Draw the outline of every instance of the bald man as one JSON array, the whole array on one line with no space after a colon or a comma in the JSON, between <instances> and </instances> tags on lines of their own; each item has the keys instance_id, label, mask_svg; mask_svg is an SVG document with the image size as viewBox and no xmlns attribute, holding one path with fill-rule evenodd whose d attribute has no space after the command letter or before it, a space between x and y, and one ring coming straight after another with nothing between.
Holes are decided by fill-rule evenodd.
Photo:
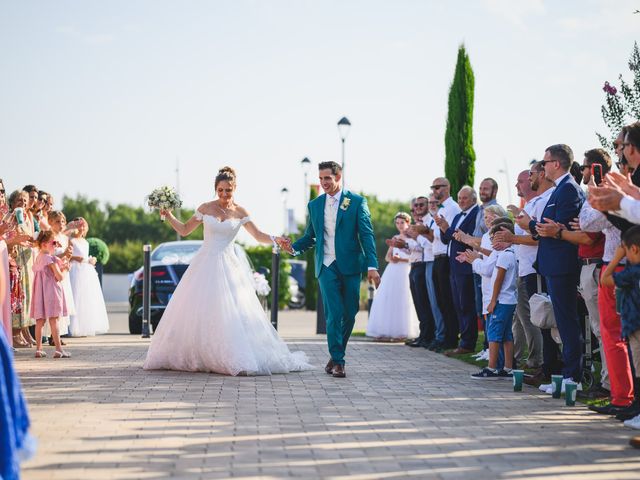
<instances>
[{"instance_id":1,"label":"bald man","mask_svg":"<svg viewBox=\"0 0 640 480\"><path fill-rule=\"evenodd\" d=\"M457 315L453 301L450 279L450 266L447 245L442 241L441 236L447 229L456 216L461 210L457 203L450 196L450 183L444 176L434 179L431 187L434 197L441 206L434 218L438 228L434 228L433 252L434 256L433 273L433 279L439 308L444 321L444 343L438 346L437 351L457 348L459 328Z\"/></svg>"}]
</instances>

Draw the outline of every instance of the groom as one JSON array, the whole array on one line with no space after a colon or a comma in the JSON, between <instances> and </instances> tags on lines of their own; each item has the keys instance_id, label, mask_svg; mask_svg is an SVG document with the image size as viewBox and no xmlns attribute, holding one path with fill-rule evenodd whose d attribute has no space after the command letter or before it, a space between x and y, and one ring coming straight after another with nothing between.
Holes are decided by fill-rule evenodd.
<instances>
[{"instance_id":1,"label":"groom","mask_svg":"<svg viewBox=\"0 0 640 480\"><path fill-rule=\"evenodd\" d=\"M289 239L282 240L279 245L292 255L299 255L315 245L315 270L322 295L327 322L327 341L331 358L325 368L327 373L339 378L346 377L344 357L347 343L351 334L359 307L361 273L368 270L368 280L378 286L380 282L374 235L366 199L349 191L342 191L341 184L342 167L334 161L319 163L319 179L325 193L308 203L309 223L303 236L292 244Z\"/></svg>"}]
</instances>

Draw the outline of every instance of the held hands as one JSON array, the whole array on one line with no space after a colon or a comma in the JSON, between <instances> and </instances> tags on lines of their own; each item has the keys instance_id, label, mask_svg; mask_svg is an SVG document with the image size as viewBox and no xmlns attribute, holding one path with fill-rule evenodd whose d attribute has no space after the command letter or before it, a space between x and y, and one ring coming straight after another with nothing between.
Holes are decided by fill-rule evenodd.
<instances>
[{"instance_id":1,"label":"held hands","mask_svg":"<svg viewBox=\"0 0 640 480\"><path fill-rule=\"evenodd\" d=\"M275 241L278 246L284 251L291 255L294 255L295 253L293 249L291 239L287 237L282 236L280 237L275 237Z\"/></svg>"},{"instance_id":2,"label":"held hands","mask_svg":"<svg viewBox=\"0 0 640 480\"><path fill-rule=\"evenodd\" d=\"M376 270L369 270L367 276L369 284L370 283L374 284L374 285L376 289L379 287L381 279L380 278L379 272Z\"/></svg>"}]
</instances>

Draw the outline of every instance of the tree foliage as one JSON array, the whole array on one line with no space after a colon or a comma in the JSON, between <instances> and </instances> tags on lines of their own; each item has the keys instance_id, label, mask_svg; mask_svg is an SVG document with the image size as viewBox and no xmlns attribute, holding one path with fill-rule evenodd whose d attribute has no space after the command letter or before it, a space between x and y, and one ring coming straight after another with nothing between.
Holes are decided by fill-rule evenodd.
<instances>
[{"instance_id":1,"label":"tree foliage","mask_svg":"<svg viewBox=\"0 0 640 480\"><path fill-rule=\"evenodd\" d=\"M305 253L306 266L305 275L305 306L307 310L315 311L317 307L318 295L318 285L316 279L314 252L312 248ZM309 188L309 201L314 200L318 195L317 189L311 185ZM304 232L305 225L300 231ZM306 214L308 222L308 210Z\"/></svg>"},{"instance_id":2,"label":"tree foliage","mask_svg":"<svg viewBox=\"0 0 640 480\"><path fill-rule=\"evenodd\" d=\"M596 133L602 147L612 152L614 151L613 143L624 126L640 119L640 52L637 42L634 42L634 47L628 63L628 67L632 74L633 78L630 83L626 82L621 73L618 78L620 83L620 90L606 81L603 90L605 93L605 104L601 106L601 111L604 122L609 131L608 134L604 134Z\"/></svg>"},{"instance_id":3,"label":"tree foliage","mask_svg":"<svg viewBox=\"0 0 640 480\"><path fill-rule=\"evenodd\" d=\"M459 48L453 82L450 88L448 103L448 113L445 136L445 175L451 184L451 192L455 195L463 185L473 185L475 174L475 152L473 146L473 131L474 85L474 74L467 54L463 44Z\"/></svg>"}]
</instances>

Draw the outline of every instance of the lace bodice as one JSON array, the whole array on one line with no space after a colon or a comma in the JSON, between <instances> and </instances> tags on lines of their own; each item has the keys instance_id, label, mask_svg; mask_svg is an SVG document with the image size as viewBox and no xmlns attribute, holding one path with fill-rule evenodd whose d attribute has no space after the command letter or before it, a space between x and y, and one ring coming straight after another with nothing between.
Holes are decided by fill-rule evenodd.
<instances>
[{"instance_id":1,"label":"lace bodice","mask_svg":"<svg viewBox=\"0 0 640 480\"><path fill-rule=\"evenodd\" d=\"M204 215L196 211L196 217L203 222L204 234L204 243L202 248L215 252L221 252L232 247L234 241L239 231L241 226L251 221L250 217L248 216L241 219L237 218L231 218L221 221L217 218L211 215Z\"/></svg>"}]
</instances>

